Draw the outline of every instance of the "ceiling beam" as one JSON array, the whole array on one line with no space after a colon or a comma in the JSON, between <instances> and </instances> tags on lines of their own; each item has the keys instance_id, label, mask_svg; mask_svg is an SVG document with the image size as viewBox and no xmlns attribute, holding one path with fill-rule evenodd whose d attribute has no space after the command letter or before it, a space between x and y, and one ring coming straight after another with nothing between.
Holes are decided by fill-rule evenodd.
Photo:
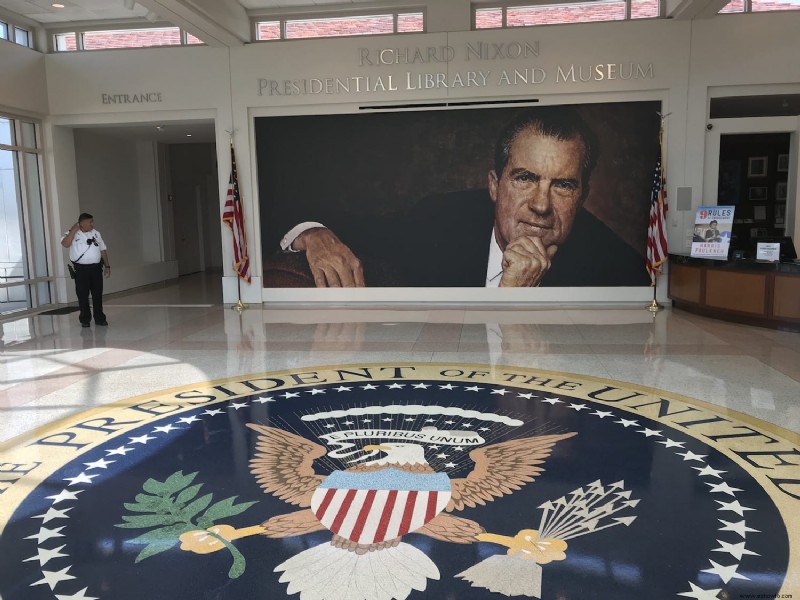
<instances>
[{"instance_id":1,"label":"ceiling beam","mask_svg":"<svg viewBox=\"0 0 800 600\"><path fill-rule=\"evenodd\" d=\"M711 18L717 14L728 2L728 0L666 0L666 17L678 20L689 20L696 19Z\"/></svg>"},{"instance_id":2,"label":"ceiling beam","mask_svg":"<svg viewBox=\"0 0 800 600\"><path fill-rule=\"evenodd\" d=\"M156 15L158 19L169 22L192 34L210 46L217 47L225 47L240 46L250 41L250 21L244 8L235 0L137 0L137 3Z\"/></svg>"}]
</instances>

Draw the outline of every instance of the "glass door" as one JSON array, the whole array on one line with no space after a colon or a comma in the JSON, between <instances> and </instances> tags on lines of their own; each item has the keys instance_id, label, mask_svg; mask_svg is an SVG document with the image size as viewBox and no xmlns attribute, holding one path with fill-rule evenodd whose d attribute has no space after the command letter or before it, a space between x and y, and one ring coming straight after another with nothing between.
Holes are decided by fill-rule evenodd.
<instances>
[{"instance_id":1,"label":"glass door","mask_svg":"<svg viewBox=\"0 0 800 600\"><path fill-rule=\"evenodd\" d=\"M39 125L32 121L0 115L0 313L4 314L51 304L51 281L46 242L46 218L41 187L41 153L39 141Z\"/></svg>"}]
</instances>

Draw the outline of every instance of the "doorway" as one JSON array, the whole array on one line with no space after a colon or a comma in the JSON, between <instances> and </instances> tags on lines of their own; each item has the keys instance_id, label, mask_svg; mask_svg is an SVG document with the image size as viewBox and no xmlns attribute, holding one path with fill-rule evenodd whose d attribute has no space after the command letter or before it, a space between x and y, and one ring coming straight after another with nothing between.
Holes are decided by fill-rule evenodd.
<instances>
[{"instance_id":1,"label":"doorway","mask_svg":"<svg viewBox=\"0 0 800 600\"><path fill-rule=\"evenodd\" d=\"M767 133L728 134L720 136L718 188L718 205L735 206L735 211L731 247L750 254L758 240L778 238L786 235L786 215L791 133Z\"/></svg>"},{"instance_id":2,"label":"doorway","mask_svg":"<svg viewBox=\"0 0 800 600\"><path fill-rule=\"evenodd\" d=\"M174 250L180 276L201 272L222 270L222 256L220 218L220 206L218 196L218 178L216 156L216 147L214 143L184 143L168 145L168 205L172 214Z\"/></svg>"},{"instance_id":3,"label":"doorway","mask_svg":"<svg viewBox=\"0 0 800 600\"><path fill-rule=\"evenodd\" d=\"M97 124L68 130L74 144L76 187L74 195L78 200L68 213L87 212L97 215L105 239L112 243L114 272L106 283L106 293L115 293L174 279L184 274L218 270L220 279L222 268L221 228L216 159L215 126L213 119L122 124Z\"/></svg>"}]
</instances>

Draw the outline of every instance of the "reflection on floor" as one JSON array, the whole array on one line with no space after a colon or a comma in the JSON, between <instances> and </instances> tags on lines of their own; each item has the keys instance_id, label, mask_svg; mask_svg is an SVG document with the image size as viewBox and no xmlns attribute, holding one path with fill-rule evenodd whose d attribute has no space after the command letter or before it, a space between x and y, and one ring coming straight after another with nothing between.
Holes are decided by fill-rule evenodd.
<instances>
[{"instance_id":1,"label":"reflection on floor","mask_svg":"<svg viewBox=\"0 0 800 600\"><path fill-rule=\"evenodd\" d=\"M68 416L159 390L258 373L315 368L325 365L415 363L498 365L569 373L657 388L712 404L720 414L734 410L796 433L800 431L800 334L734 325L667 309L653 318L644 307L602 310L549 308L538 310L431 309L420 310L374 309L275 310L252 306L240 314L221 305L219 278L195 275L107 299L108 328L81 328L76 314L26 317L0 322L2 357L0 365L0 443ZM754 493L736 498L736 489L712 478L747 467L720 455L718 463L695 466L722 495L711 497L709 508L743 513L762 500ZM682 597L719 598L723 586L701 580L686 585ZM702 454L687 454L659 484L667 492L693 466L681 464ZM593 557L568 552L568 568L582 572L610 568L594 564ZM738 574L726 572L723 558L709 564L711 575L727 583ZM585 432L566 410L559 433ZM685 534L691 536L710 523L709 535L715 535L714 513L710 519L695 522ZM640 465L654 483L662 466L653 463ZM728 537L722 540L741 559L748 551ZM559 598L607 598L587 591L578 596L565 590ZM723 528L737 528L736 515L727 512ZM628 444L611 445L603 452L625 454ZM63 575L44 575L51 590ZM653 447L650 428L631 435L645 438ZM799 462L791 451L778 460L793 464ZM483 596L462 591L447 597L476 598ZM766 520L761 535L779 534ZM56 598L90 598L79 594L60 596ZM471 572L479 582L487 573ZM660 591L640 597L662 598ZM0 567L0 583L9 574ZM585 486L590 480L564 483ZM576 521L585 507L577 507ZM790 531L794 544L799 534ZM370 598L383 598L376 590Z\"/></svg>"},{"instance_id":2,"label":"reflection on floor","mask_svg":"<svg viewBox=\"0 0 800 600\"><path fill-rule=\"evenodd\" d=\"M0 408L3 412L2 439L7 439L71 413L158 389L243 374L311 365L398 361L484 363L513 365L590 375L651 386L707 401L800 432L800 334L731 324L667 309L653 319L645 309L590 310L582 309L502 310L391 310L379 309L275 310L252 306L241 314L222 307L219 279L193 275L107 300L110 327L82 329L75 315L37 316L0 322L0 343L3 349L0 376Z\"/></svg>"}]
</instances>

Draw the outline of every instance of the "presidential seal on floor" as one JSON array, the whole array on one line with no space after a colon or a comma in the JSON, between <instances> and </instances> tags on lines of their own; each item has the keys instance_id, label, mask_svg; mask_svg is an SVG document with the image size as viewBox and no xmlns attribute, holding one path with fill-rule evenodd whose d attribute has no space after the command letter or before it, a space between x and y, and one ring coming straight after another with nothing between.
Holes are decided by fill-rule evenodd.
<instances>
[{"instance_id":1,"label":"presidential seal on floor","mask_svg":"<svg viewBox=\"0 0 800 600\"><path fill-rule=\"evenodd\" d=\"M303 600L363 600L533 598L545 600L790 597L800 591L800 465L797 435L741 414L726 413L705 402L619 382L514 367L416 363L330 366L243 376L137 397L70 418L4 446L0 469L0 595L4 600L175 599L253 599L297 597Z\"/></svg>"}]
</instances>

